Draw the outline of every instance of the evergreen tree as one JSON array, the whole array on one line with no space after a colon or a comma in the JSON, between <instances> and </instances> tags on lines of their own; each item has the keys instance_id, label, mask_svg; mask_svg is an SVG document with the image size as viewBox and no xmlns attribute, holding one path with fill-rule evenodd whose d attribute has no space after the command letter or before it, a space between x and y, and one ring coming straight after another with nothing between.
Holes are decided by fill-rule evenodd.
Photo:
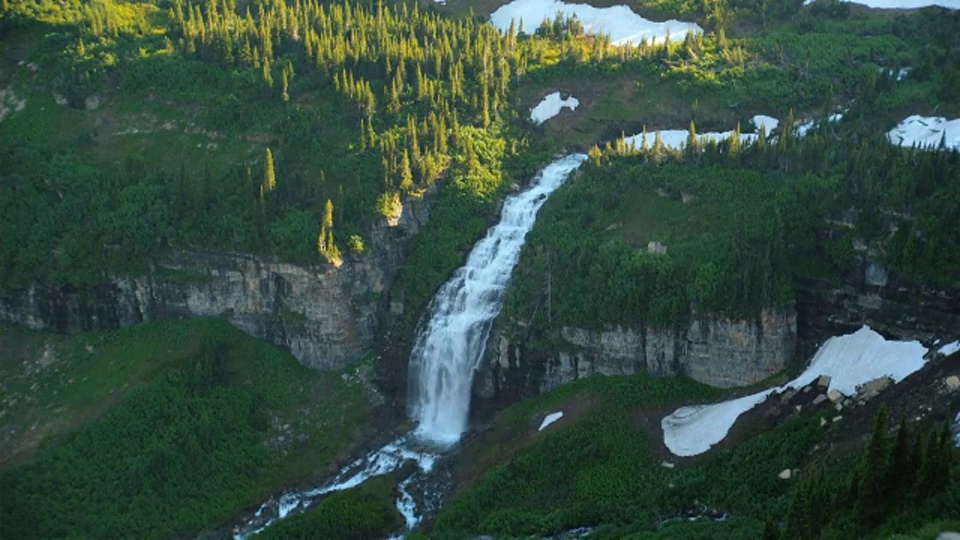
<instances>
[{"instance_id":1,"label":"evergreen tree","mask_svg":"<svg viewBox=\"0 0 960 540\"><path fill-rule=\"evenodd\" d=\"M274 190L276 186L276 180L273 157L270 148L268 147L265 154L265 170L261 193L261 197L264 193L268 193Z\"/></svg>"}]
</instances>

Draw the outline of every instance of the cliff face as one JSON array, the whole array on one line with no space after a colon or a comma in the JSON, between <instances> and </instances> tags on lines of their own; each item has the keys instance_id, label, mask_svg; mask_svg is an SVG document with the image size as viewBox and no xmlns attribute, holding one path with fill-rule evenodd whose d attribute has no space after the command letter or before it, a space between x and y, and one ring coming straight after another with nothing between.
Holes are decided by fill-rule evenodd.
<instances>
[{"instance_id":1,"label":"cliff face","mask_svg":"<svg viewBox=\"0 0 960 540\"><path fill-rule=\"evenodd\" d=\"M960 333L960 287L936 287L916 285L889 271L878 261L870 257L862 257L841 284L807 279L797 290L798 329L800 338L800 354L807 355L829 337L854 330L865 324L887 337L902 340L919 340L928 344L937 339L948 341L957 338Z\"/></svg>"},{"instance_id":2,"label":"cliff face","mask_svg":"<svg viewBox=\"0 0 960 540\"><path fill-rule=\"evenodd\" d=\"M133 277L113 277L99 286L82 290L66 287L54 288L37 285L24 290L0 294L0 320L22 324L33 329L63 333L118 328L149 320L197 317L223 317L236 327L253 336L286 348L303 364L318 369L339 369L358 359L372 348L386 304L386 294L406 253L409 239L423 223L428 209L421 204L406 204L400 220L373 229L367 242L368 252L358 257L347 257L340 267L329 265L299 266L243 254L180 252L169 255L148 275Z\"/></svg>"},{"instance_id":3,"label":"cliff face","mask_svg":"<svg viewBox=\"0 0 960 540\"><path fill-rule=\"evenodd\" d=\"M597 331L568 327L562 329L563 351L546 353L533 350L523 344L513 343L497 333L492 336L485 359L475 379L474 392L482 400L509 401L548 390L590 375L624 375L643 371L662 376L683 374L704 383L721 387L743 386L757 382L782 370L793 357L796 344L796 316L793 309L779 311L764 311L759 321L741 321L713 318L695 320L687 328L671 330L637 327L618 327Z\"/></svg>"}]
</instances>

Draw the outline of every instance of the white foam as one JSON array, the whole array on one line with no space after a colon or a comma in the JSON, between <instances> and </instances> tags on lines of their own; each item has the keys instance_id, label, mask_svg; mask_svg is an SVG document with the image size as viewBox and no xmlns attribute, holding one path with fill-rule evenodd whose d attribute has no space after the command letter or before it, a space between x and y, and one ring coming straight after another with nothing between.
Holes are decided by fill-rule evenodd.
<instances>
[{"instance_id":1,"label":"white foam","mask_svg":"<svg viewBox=\"0 0 960 540\"><path fill-rule=\"evenodd\" d=\"M430 473L438 456L413 447L407 438L402 437L354 461L343 469L330 481L316 488L284 493L277 502L277 516L258 527L245 527L234 536L234 540L243 540L258 533L276 521L287 517L293 513L306 507L319 497L331 493L355 487L372 477L393 472L409 461L415 462L420 473ZM398 485L402 496L395 502L409 527L416 525L422 519L417 515L415 502L407 489L413 478L412 475ZM259 518L268 508L271 503L263 503L254 515Z\"/></svg>"},{"instance_id":2,"label":"white foam","mask_svg":"<svg viewBox=\"0 0 960 540\"><path fill-rule=\"evenodd\" d=\"M582 153L557 159L542 170L528 190L505 198L499 223L489 229L485 237L475 244L466 261L437 292L429 307L430 319L416 337L409 364L411 416L419 423L415 434L424 439L446 445L456 443L467 427L473 377L482 357L493 321L502 306L504 291L519 257L527 233L534 225L537 213L549 194L562 185L568 177L587 158Z\"/></svg>"},{"instance_id":3,"label":"white foam","mask_svg":"<svg viewBox=\"0 0 960 540\"><path fill-rule=\"evenodd\" d=\"M693 456L705 452L725 437L739 416L764 400L771 392L804 387L823 375L831 376L829 389L835 389L847 395L854 395L857 386L880 377L889 376L897 383L923 367L927 349L918 342L888 341L866 325L853 334L832 337L821 346L805 371L786 385L718 404L682 407L661 421L665 445L677 456Z\"/></svg>"},{"instance_id":4,"label":"white foam","mask_svg":"<svg viewBox=\"0 0 960 540\"><path fill-rule=\"evenodd\" d=\"M568 108L573 112L579 104L579 100L572 96L566 99L561 99L560 92L554 92L544 97L539 104L532 109L530 115L531 121L539 125L556 116L560 113L563 108Z\"/></svg>"},{"instance_id":5,"label":"white foam","mask_svg":"<svg viewBox=\"0 0 960 540\"><path fill-rule=\"evenodd\" d=\"M593 35L605 34L610 36L612 45L639 44L644 38L649 43L662 43L668 35L674 41L683 39L688 32L702 33L702 28L696 24L672 20L656 22L645 19L623 4L605 8L599 8L586 4L567 3L556 0L515 0L497 9L490 17L490 21L502 32L507 32L512 22L516 22L518 28L522 20L525 33L533 34L544 19L553 21L558 11L567 17L576 16L583 25L585 33Z\"/></svg>"},{"instance_id":6,"label":"white foam","mask_svg":"<svg viewBox=\"0 0 960 540\"><path fill-rule=\"evenodd\" d=\"M906 147L918 146L928 148L939 148L942 140L948 149L960 149L960 119L948 120L942 117L925 117L918 115L913 115L908 117L888 132L887 136L891 143Z\"/></svg>"},{"instance_id":7,"label":"white foam","mask_svg":"<svg viewBox=\"0 0 960 540\"><path fill-rule=\"evenodd\" d=\"M548 426L562 418L564 413L561 411L551 413L545 416L538 430L538 431L542 431Z\"/></svg>"}]
</instances>

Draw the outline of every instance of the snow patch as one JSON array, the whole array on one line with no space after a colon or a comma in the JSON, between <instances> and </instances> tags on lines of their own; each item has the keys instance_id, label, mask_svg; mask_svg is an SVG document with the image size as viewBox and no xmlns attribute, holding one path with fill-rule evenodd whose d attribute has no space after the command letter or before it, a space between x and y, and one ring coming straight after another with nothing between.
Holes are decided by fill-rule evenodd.
<instances>
[{"instance_id":1,"label":"snow patch","mask_svg":"<svg viewBox=\"0 0 960 540\"><path fill-rule=\"evenodd\" d=\"M797 125L796 132L798 136L803 137L811 130L815 128L822 120L808 120ZM838 122L844 117L843 113L836 113L828 116L826 120L828 122Z\"/></svg>"},{"instance_id":2,"label":"snow patch","mask_svg":"<svg viewBox=\"0 0 960 540\"><path fill-rule=\"evenodd\" d=\"M960 9L960 0L840 0L840 1L860 4L875 9L916 9L933 6L943 7L949 9ZM813 0L804 0L804 5L809 5L815 2Z\"/></svg>"},{"instance_id":3,"label":"snow patch","mask_svg":"<svg viewBox=\"0 0 960 540\"><path fill-rule=\"evenodd\" d=\"M821 346L804 372L786 385L717 404L682 407L661 421L664 434L664 443L677 456L693 456L705 452L724 438L738 417L766 399L772 392L805 387L823 374L832 377L827 391L836 389L846 395L854 395L857 386L883 376L889 376L897 383L923 367L927 349L917 341L904 342L887 340L866 325L853 334L832 337Z\"/></svg>"},{"instance_id":4,"label":"snow patch","mask_svg":"<svg viewBox=\"0 0 960 540\"><path fill-rule=\"evenodd\" d=\"M891 143L906 147L914 146L939 148L942 140L948 149L960 149L960 119L948 120L943 117L925 117L918 115L913 115L908 117L888 132L887 136Z\"/></svg>"},{"instance_id":5,"label":"snow patch","mask_svg":"<svg viewBox=\"0 0 960 540\"><path fill-rule=\"evenodd\" d=\"M686 145L690 130L684 129L680 130L663 130L646 133L646 146L652 148L658 132L663 145L667 148L673 150L679 150ZM758 132L762 126L765 129L768 136L779 126L779 121L773 117L762 115L757 115L749 119ZM719 142L733 137L734 130L723 132L709 132L697 134L698 141L703 144L709 141ZM643 134L637 134L625 138L624 142L638 149L643 148ZM740 141L744 144L752 144L758 138L758 134L750 133L740 133Z\"/></svg>"},{"instance_id":6,"label":"snow patch","mask_svg":"<svg viewBox=\"0 0 960 540\"><path fill-rule=\"evenodd\" d=\"M538 430L539 431L543 431L547 427L553 423L557 421L565 414L561 411L548 414L543 420Z\"/></svg>"},{"instance_id":7,"label":"snow patch","mask_svg":"<svg viewBox=\"0 0 960 540\"><path fill-rule=\"evenodd\" d=\"M539 104L531 110L530 117L533 122L539 125L556 116L560 113L563 108L568 108L574 112L579 105L579 100L572 96L562 100L560 92L555 92L544 97Z\"/></svg>"},{"instance_id":8,"label":"snow patch","mask_svg":"<svg viewBox=\"0 0 960 540\"><path fill-rule=\"evenodd\" d=\"M779 124L779 120L770 116L762 115L757 115L751 118L751 121L758 131L763 127L764 127L767 134L772 134Z\"/></svg>"},{"instance_id":9,"label":"snow patch","mask_svg":"<svg viewBox=\"0 0 960 540\"><path fill-rule=\"evenodd\" d=\"M696 24L672 20L656 22L645 19L624 5L600 8L585 4L566 3L558 0L514 0L497 9L490 17L490 22L502 32L508 31L512 21L516 23L518 28L522 20L524 32L532 34L544 19L553 20L559 11L566 17L576 16L583 25L585 33L593 35L606 34L610 36L612 45L638 44L645 39L649 43L662 43L669 36L671 40L682 40L688 32L702 33L702 28Z\"/></svg>"},{"instance_id":10,"label":"snow patch","mask_svg":"<svg viewBox=\"0 0 960 540\"><path fill-rule=\"evenodd\" d=\"M960 341L953 341L955 342L948 343L942 346L938 351L941 354L945 356L950 356L960 350Z\"/></svg>"}]
</instances>

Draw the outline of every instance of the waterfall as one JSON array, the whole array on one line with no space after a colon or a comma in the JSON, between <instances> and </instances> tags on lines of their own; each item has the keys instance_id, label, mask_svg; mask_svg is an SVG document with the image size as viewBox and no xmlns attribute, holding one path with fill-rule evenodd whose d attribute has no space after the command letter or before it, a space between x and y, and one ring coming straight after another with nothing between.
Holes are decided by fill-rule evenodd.
<instances>
[{"instance_id":1,"label":"waterfall","mask_svg":"<svg viewBox=\"0 0 960 540\"><path fill-rule=\"evenodd\" d=\"M454 444L467 428L472 381L484 351L492 323L502 307L503 293L518 260L525 237L534 224L537 213L549 194L559 187L587 156L575 154L554 161L540 172L526 191L508 197L504 203L499 223L489 229L485 237L475 245L466 262L437 293L430 305L428 322L417 336L409 364L411 415L419 424L415 434L422 439L442 444Z\"/></svg>"},{"instance_id":2,"label":"waterfall","mask_svg":"<svg viewBox=\"0 0 960 540\"><path fill-rule=\"evenodd\" d=\"M306 509L326 494L354 487L373 476L392 473L411 461L417 465L416 470L399 483L400 498L396 502L397 508L405 518L407 530L415 527L421 518L409 487L430 475L437 457L435 446L455 444L466 429L473 376L483 353L493 320L501 309L503 293L520 253L526 235L534 224L537 212L546 200L587 157L580 153L555 160L540 172L526 191L510 196L505 200L499 223L489 229L486 236L475 245L466 262L437 293L430 305L430 318L417 337L410 361L411 395L417 397L411 411L419 424L414 438L403 436L355 460L327 482L316 488L291 491L264 503L234 531L234 540L245 540L278 520Z\"/></svg>"}]
</instances>

